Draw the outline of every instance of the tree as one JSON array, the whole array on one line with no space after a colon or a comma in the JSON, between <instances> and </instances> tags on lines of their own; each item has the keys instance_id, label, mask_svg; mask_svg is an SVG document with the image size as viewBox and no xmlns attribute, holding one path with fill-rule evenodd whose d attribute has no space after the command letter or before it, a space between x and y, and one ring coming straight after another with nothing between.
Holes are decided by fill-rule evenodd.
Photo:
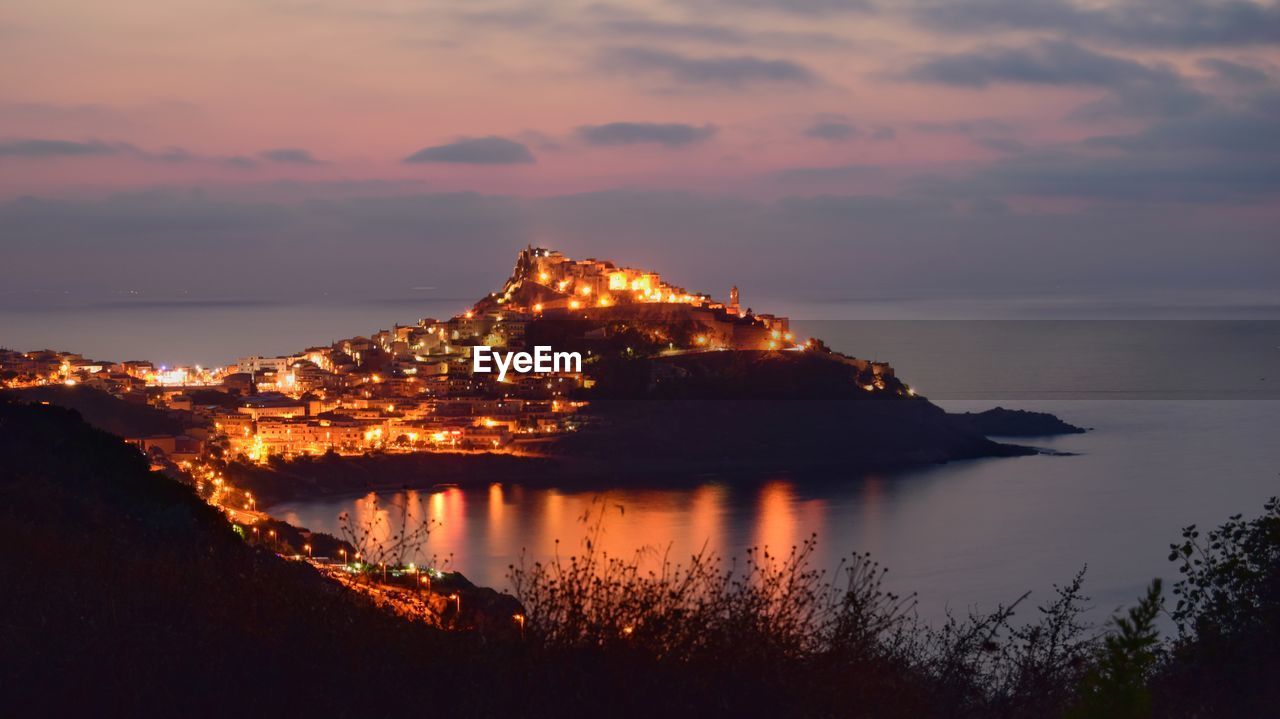
<instances>
[{"instance_id":1,"label":"tree","mask_svg":"<svg viewBox=\"0 0 1280 719\"><path fill-rule=\"evenodd\" d=\"M1152 581L1145 596L1123 616L1112 617L1110 630L1104 638L1094 665L1086 675L1080 691L1080 704L1067 716L1075 718L1097 717L1111 719L1137 719L1151 716L1152 700L1147 684L1160 655L1160 635L1155 622L1163 607L1162 582L1158 577Z\"/></svg>"}]
</instances>

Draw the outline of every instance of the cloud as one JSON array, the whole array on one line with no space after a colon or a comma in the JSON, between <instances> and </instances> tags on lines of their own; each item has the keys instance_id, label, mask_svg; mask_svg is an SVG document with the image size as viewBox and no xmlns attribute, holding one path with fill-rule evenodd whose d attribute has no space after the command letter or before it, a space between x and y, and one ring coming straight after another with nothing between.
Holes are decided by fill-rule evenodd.
<instances>
[{"instance_id":1,"label":"cloud","mask_svg":"<svg viewBox=\"0 0 1280 719\"><path fill-rule=\"evenodd\" d=\"M231 156L233 157L221 158L220 162L225 165L236 169L254 169L258 166L258 162L252 158L244 156Z\"/></svg>"},{"instance_id":2,"label":"cloud","mask_svg":"<svg viewBox=\"0 0 1280 719\"><path fill-rule=\"evenodd\" d=\"M807 49L844 47L849 43L834 33L773 30L749 31L727 25L703 22L677 22L630 16L604 19L594 26L595 31L601 34L622 39L634 39L689 42L722 45L764 45L802 47Z\"/></svg>"},{"instance_id":3,"label":"cloud","mask_svg":"<svg viewBox=\"0 0 1280 719\"><path fill-rule=\"evenodd\" d=\"M581 126L574 131L577 137L587 144L595 146L613 146L639 144L657 144L672 148L680 147L705 142L716 134L717 128L710 124L699 126L676 123L620 122L606 124Z\"/></svg>"},{"instance_id":4,"label":"cloud","mask_svg":"<svg viewBox=\"0 0 1280 719\"><path fill-rule=\"evenodd\" d=\"M1272 159L1241 158L1229 161L1220 157L1163 152L1099 154L1074 149L1070 151L1046 151L1028 152L1013 156L979 172L971 181L977 187L986 187L999 194L1082 199L1107 203L1153 203L1167 207L1171 204L1204 205L1255 202L1280 192L1280 168Z\"/></svg>"},{"instance_id":5,"label":"cloud","mask_svg":"<svg viewBox=\"0 0 1280 719\"><path fill-rule=\"evenodd\" d=\"M1104 88L1109 91L1108 95L1077 110L1074 114L1078 119L1092 119L1114 115L1178 114L1197 110L1206 104L1208 97L1190 86L1178 72L1169 66L1157 64L1150 65L1126 58L1097 52L1066 41L1043 40L1025 46L1013 47L987 47L966 52L936 55L909 67L904 74L907 79L957 87L981 88L1006 83L1066 87L1071 86Z\"/></svg>"},{"instance_id":6,"label":"cloud","mask_svg":"<svg viewBox=\"0 0 1280 719\"><path fill-rule=\"evenodd\" d=\"M528 164L535 162L535 158L526 145L516 141L496 136L470 138L461 138L453 142L424 148L405 158L403 162L412 164L423 163L447 163L489 165Z\"/></svg>"},{"instance_id":7,"label":"cloud","mask_svg":"<svg viewBox=\"0 0 1280 719\"><path fill-rule=\"evenodd\" d=\"M1274 114L1280 109L1280 90L1274 88L1243 101L1220 97L1210 106L1192 115L1164 117L1133 133L1095 136L1082 141L1035 148L1019 147L1017 152L948 185L945 181L931 180L932 190L944 193L1073 198L1108 204L1153 203L1169 208L1178 204L1205 205L1270 204L1280 193L1280 133L1275 132Z\"/></svg>"},{"instance_id":8,"label":"cloud","mask_svg":"<svg viewBox=\"0 0 1280 719\"><path fill-rule=\"evenodd\" d=\"M1221 101L1206 111L1189 116L1164 118L1132 134L1093 137L1086 141L1087 146L1116 148L1133 151L1220 157L1224 162L1269 161L1274 167L1274 174L1280 180L1280 132L1276 132L1275 117L1280 108L1280 89L1273 88L1242 103Z\"/></svg>"},{"instance_id":9,"label":"cloud","mask_svg":"<svg viewBox=\"0 0 1280 719\"><path fill-rule=\"evenodd\" d=\"M1253 66L1216 58L1202 58L1197 63L1200 67L1211 72L1219 78L1241 86L1260 85L1267 83L1271 76L1265 71Z\"/></svg>"},{"instance_id":10,"label":"cloud","mask_svg":"<svg viewBox=\"0 0 1280 719\"><path fill-rule=\"evenodd\" d=\"M0 157L39 158L74 157L109 155L134 152L132 146L121 143L108 143L95 140L82 142L52 139L16 139L7 141L0 141Z\"/></svg>"},{"instance_id":11,"label":"cloud","mask_svg":"<svg viewBox=\"0 0 1280 719\"><path fill-rule=\"evenodd\" d=\"M1010 123L994 118L976 118L972 119L943 122L918 122L911 125L914 130L925 133L973 135L978 134L1009 134L1014 132L1014 128Z\"/></svg>"},{"instance_id":12,"label":"cloud","mask_svg":"<svg viewBox=\"0 0 1280 719\"><path fill-rule=\"evenodd\" d=\"M1007 137L977 137L973 141L980 146L998 153L1007 154L1017 154L1025 151L1029 148L1024 143L1015 139Z\"/></svg>"},{"instance_id":13,"label":"cloud","mask_svg":"<svg viewBox=\"0 0 1280 719\"><path fill-rule=\"evenodd\" d=\"M782 182L808 183L819 182L835 182L859 180L883 176L883 167L861 164L845 164L847 165L803 167L788 168L774 172L771 177Z\"/></svg>"},{"instance_id":14,"label":"cloud","mask_svg":"<svg viewBox=\"0 0 1280 719\"><path fill-rule=\"evenodd\" d=\"M749 34L732 27L707 23L687 22L672 22L633 17L603 20L597 27L607 34L622 37L639 37L672 40L688 40L721 44L744 44L749 42Z\"/></svg>"},{"instance_id":15,"label":"cloud","mask_svg":"<svg viewBox=\"0 0 1280 719\"><path fill-rule=\"evenodd\" d=\"M870 0L700 0L699 4L728 8L767 11L801 16L822 17L841 14L862 13L870 13L876 11L876 4Z\"/></svg>"},{"instance_id":16,"label":"cloud","mask_svg":"<svg viewBox=\"0 0 1280 719\"><path fill-rule=\"evenodd\" d=\"M815 117L813 122L803 133L806 137L823 140L830 142L841 142L853 139L861 134L859 129L847 118L841 115L820 115Z\"/></svg>"},{"instance_id":17,"label":"cloud","mask_svg":"<svg viewBox=\"0 0 1280 719\"><path fill-rule=\"evenodd\" d=\"M1274 263L1274 230L1268 219L1211 211L1205 206L1137 205L1113 213L1013 211L1001 216L972 209L1000 202L989 190L1019 180L1009 168L1004 177L964 177L965 196L793 195L778 201L674 191L614 191L525 198L467 193L428 193L395 186L386 195L334 197L327 182L316 197L295 186L283 198L265 182L248 189L223 185L129 193L101 198L25 198L0 202L8 262L0 264L0 285L12 290L60 288L165 287L164 267L193 262L206 270L183 280L194 296L303 297L355 275L379 277L351 291L374 296L424 283L424 271L443 297L474 298L495 287L507 270L496 263L528 243L548 243L572 256L596 256L660 270L694 290L714 290L738 283L753 297L849 296L851 286L873 295L910 291L969 292L975 287L1006 292L1050 286L1135 289L1205 285L1280 287L1280 264ZM1024 162L1020 166L1039 185L1065 167ZM1074 176L1068 186L1087 189L1093 173ZM725 263L725 256L753 256L752 263ZM1127 185L1118 176L1095 194ZM59 262L71 250L82 262ZM1154 167L1130 177L1147 180ZM260 261L245 264L246 252Z\"/></svg>"},{"instance_id":18,"label":"cloud","mask_svg":"<svg viewBox=\"0 0 1280 719\"><path fill-rule=\"evenodd\" d=\"M1114 0L1107 4L1089 3L1076 0L920 0L910 11L916 22L947 32L983 33L1000 29L1059 32L1068 37L1106 42L1118 45L1183 48L1213 46L1280 45L1280 5L1249 0Z\"/></svg>"},{"instance_id":19,"label":"cloud","mask_svg":"<svg viewBox=\"0 0 1280 719\"><path fill-rule=\"evenodd\" d=\"M753 56L725 56L696 58L669 51L635 47L621 47L605 50L600 57L602 66L609 70L657 75L679 85L739 89L758 84L791 85L812 85L818 81L817 75L803 65L785 59L765 59Z\"/></svg>"},{"instance_id":20,"label":"cloud","mask_svg":"<svg viewBox=\"0 0 1280 719\"><path fill-rule=\"evenodd\" d=\"M209 156L194 154L181 147L171 147L158 150L146 150L125 142L109 142L97 140L75 141L59 139L28 138L0 141L0 157L39 161L63 158L87 158L122 157L156 163L171 164L205 163L240 169L253 169L258 163L251 158L243 156Z\"/></svg>"},{"instance_id":21,"label":"cloud","mask_svg":"<svg viewBox=\"0 0 1280 719\"><path fill-rule=\"evenodd\" d=\"M1095 52L1066 41L1042 41L1025 47L991 47L960 53L936 55L909 68L905 73L908 78L918 81L965 87L983 88L995 83L1014 83L1056 85L1086 85L1106 87L1141 81L1164 81L1177 77L1170 70L1152 68L1136 61Z\"/></svg>"},{"instance_id":22,"label":"cloud","mask_svg":"<svg viewBox=\"0 0 1280 719\"><path fill-rule=\"evenodd\" d=\"M276 148L260 152L258 156L263 159L275 163L299 165L315 165L322 164L308 150L297 148Z\"/></svg>"}]
</instances>

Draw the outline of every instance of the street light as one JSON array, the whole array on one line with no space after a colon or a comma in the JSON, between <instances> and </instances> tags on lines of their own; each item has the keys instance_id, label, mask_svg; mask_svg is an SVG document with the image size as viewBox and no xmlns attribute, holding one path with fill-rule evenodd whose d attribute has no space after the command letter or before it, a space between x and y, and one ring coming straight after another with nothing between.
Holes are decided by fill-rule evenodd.
<instances>
[{"instance_id":1,"label":"street light","mask_svg":"<svg viewBox=\"0 0 1280 719\"><path fill-rule=\"evenodd\" d=\"M312 548L310 544L304 544L304 550L306 551L308 558L312 558Z\"/></svg>"},{"instance_id":2,"label":"street light","mask_svg":"<svg viewBox=\"0 0 1280 719\"><path fill-rule=\"evenodd\" d=\"M451 593L453 594L448 595L448 599L454 600L455 604L455 610L456 614L460 614L460 595L456 593Z\"/></svg>"},{"instance_id":3,"label":"street light","mask_svg":"<svg viewBox=\"0 0 1280 719\"><path fill-rule=\"evenodd\" d=\"M347 552L344 548L340 548L339 551L343 559L343 565L345 566L347 563Z\"/></svg>"},{"instance_id":4,"label":"street light","mask_svg":"<svg viewBox=\"0 0 1280 719\"><path fill-rule=\"evenodd\" d=\"M526 617L522 614L518 613L513 615L513 619L517 624L519 628L520 634L522 641L524 638L525 623Z\"/></svg>"}]
</instances>

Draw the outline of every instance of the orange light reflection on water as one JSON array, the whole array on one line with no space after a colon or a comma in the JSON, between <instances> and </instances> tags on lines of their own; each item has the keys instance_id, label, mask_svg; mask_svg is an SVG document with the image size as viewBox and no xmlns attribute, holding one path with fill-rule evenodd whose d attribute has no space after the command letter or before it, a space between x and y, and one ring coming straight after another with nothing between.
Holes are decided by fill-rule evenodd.
<instances>
[{"instance_id":1,"label":"orange light reflection on water","mask_svg":"<svg viewBox=\"0 0 1280 719\"><path fill-rule=\"evenodd\" d=\"M704 550L731 561L734 546L767 547L772 555L781 558L815 532L822 536L829 528L831 508L825 500L802 498L791 480L778 478L761 485L736 486L718 482L703 484L689 491L630 490L602 493L536 489L493 483L473 490L476 507L467 508L467 491L454 487L428 493L405 492L381 497L377 504L373 493L354 502L352 521L373 527L369 542L386 544L399 529L400 511L406 511L408 532L427 519L431 522L431 538L411 560L424 563L452 558L452 569L478 574L502 575L490 565L518 562L523 549L535 560L550 560L557 552L562 559L583 554L586 538L594 539L596 551L627 562L639 557L644 569L660 569L663 560L687 566L690 557ZM753 525L735 531L728 518L743 501L755 507ZM881 490L877 487L868 487L870 494Z\"/></svg>"}]
</instances>

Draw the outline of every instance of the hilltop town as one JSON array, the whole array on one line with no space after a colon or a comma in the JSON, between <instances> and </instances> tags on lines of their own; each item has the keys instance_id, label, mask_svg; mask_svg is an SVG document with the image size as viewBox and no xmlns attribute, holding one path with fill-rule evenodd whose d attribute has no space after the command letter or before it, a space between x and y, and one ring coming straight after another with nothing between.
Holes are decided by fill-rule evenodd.
<instances>
[{"instance_id":1,"label":"hilltop town","mask_svg":"<svg viewBox=\"0 0 1280 719\"><path fill-rule=\"evenodd\" d=\"M63 385L95 388L126 402L170 412L182 427L176 431L139 433L128 438L158 461L192 465L209 456L257 463L306 455L477 451L538 455L548 444L581 428L593 387L614 358L639 355L671 361L653 371L655 381L684 372L691 361L721 353L821 355L842 365L857 388L871 396L907 396L912 391L896 379L890 366L831 353L819 340L795 338L788 319L742 307L737 286L730 290L727 303L667 282L657 273L594 259L575 260L553 250L529 247L520 252L511 275L500 290L485 297L467 311L443 321L432 318L275 357L247 356L226 367L168 367L141 360L98 362L70 352L0 350L0 380L7 389ZM471 358L475 347L517 350L531 344L535 336L582 351L587 360L582 372L528 373L499 376L472 372Z\"/></svg>"}]
</instances>

